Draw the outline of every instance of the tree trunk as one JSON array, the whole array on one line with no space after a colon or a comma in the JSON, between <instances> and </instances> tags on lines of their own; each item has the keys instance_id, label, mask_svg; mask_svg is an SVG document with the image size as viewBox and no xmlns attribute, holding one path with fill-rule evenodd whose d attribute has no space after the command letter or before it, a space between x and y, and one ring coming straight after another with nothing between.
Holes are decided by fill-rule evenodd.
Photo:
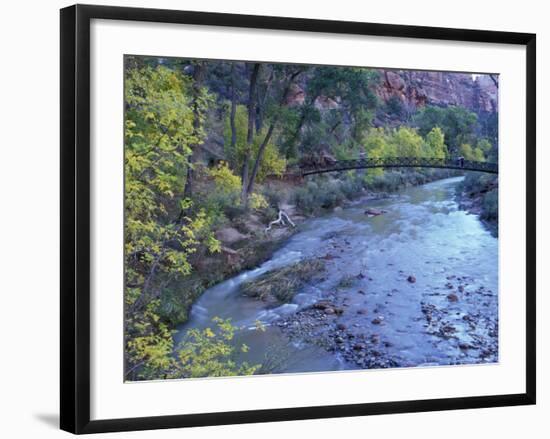
<instances>
[{"instance_id":1,"label":"tree trunk","mask_svg":"<svg viewBox=\"0 0 550 439\"><path fill-rule=\"evenodd\" d=\"M267 133L258 151L258 154L256 158L248 184L247 190L247 194L252 193L254 184L263 156L266 147L269 143L275 127L276 120L271 123Z\"/></svg>"},{"instance_id":2,"label":"tree trunk","mask_svg":"<svg viewBox=\"0 0 550 439\"><path fill-rule=\"evenodd\" d=\"M231 82L232 86L231 99L230 124L231 130L231 151L234 152L236 147L236 140L237 136L235 120L237 104L236 78L236 72L235 65L233 62L231 69Z\"/></svg>"},{"instance_id":3,"label":"tree trunk","mask_svg":"<svg viewBox=\"0 0 550 439\"><path fill-rule=\"evenodd\" d=\"M193 74L192 97L191 105L193 113L193 137L198 138L201 126L201 117L200 98L202 82L203 82L206 70L204 62L201 61L196 64ZM200 145L200 143L190 145L192 152L189 158L184 193L184 198L188 198L192 196L193 191L194 165L198 156Z\"/></svg>"},{"instance_id":4,"label":"tree trunk","mask_svg":"<svg viewBox=\"0 0 550 439\"><path fill-rule=\"evenodd\" d=\"M256 120L256 132L260 132L263 128L263 125L265 117L265 109L267 98L269 94L271 85L274 77L274 73L273 69L272 69L266 82L263 90L259 89L258 96L258 100Z\"/></svg>"},{"instance_id":5,"label":"tree trunk","mask_svg":"<svg viewBox=\"0 0 550 439\"><path fill-rule=\"evenodd\" d=\"M273 119L271 123L267 133L259 149L248 184L247 189L247 196L252 192L254 184L263 156L265 149L269 143L274 130L279 118L277 114ZM287 99L292 85L294 80L302 72L299 70L293 74L289 77L288 82L285 88L280 101L279 106L283 106Z\"/></svg>"},{"instance_id":6,"label":"tree trunk","mask_svg":"<svg viewBox=\"0 0 550 439\"><path fill-rule=\"evenodd\" d=\"M315 102L319 96L315 94L311 99L306 102L302 108L301 115L296 128L292 137L291 144L292 146L299 139L301 132L303 126L306 121L307 112L310 108L314 106Z\"/></svg>"},{"instance_id":7,"label":"tree trunk","mask_svg":"<svg viewBox=\"0 0 550 439\"><path fill-rule=\"evenodd\" d=\"M260 63L255 63L253 67L250 79L248 109L248 121L247 142L242 172L242 187L241 200L243 205L246 206L248 199L248 190L249 163L254 135L254 128L255 120L257 91L256 86L257 80L261 65Z\"/></svg>"}]
</instances>

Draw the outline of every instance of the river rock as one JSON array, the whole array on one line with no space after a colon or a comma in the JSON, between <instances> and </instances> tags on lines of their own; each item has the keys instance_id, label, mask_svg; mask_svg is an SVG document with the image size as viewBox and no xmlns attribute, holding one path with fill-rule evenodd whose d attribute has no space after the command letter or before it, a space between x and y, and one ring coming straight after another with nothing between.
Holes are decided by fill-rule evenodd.
<instances>
[{"instance_id":1,"label":"river rock","mask_svg":"<svg viewBox=\"0 0 550 439\"><path fill-rule=\"evenodd\" d=\"M410 275L407 277L407 281L411 283L415 283L416 281L416 277L414 275Z\"/></svg>"},{"instance_id":2,"label":"river rock","mask_svg":"<svg viewBox=\"0 0 550 439\"><path fill-rule=\"evenodd\" d=\"M452 293L448 295L447 294L447 299L451 302L457 302L459 300L457 295L453 293Z\"/></svg>"},{"instance_id":3,"label":"river rock","mask_svg":"<svg viewBox=\"0 0 550 439\"><path fill-rule=\"evenodd\" d=\"M321 310L326 310L324 309L332 308L333 304L331 302L327 301L318 301L320 302L316 302L313 306L313 308Z\"/></svg>"},{"instance_id":4,"label":"river rock","mask_svg":"<svg viewBox=\"0 0 550 439\"><path fill-rule=\"evenodd\" d=\"M372 208L367 208L364 213L369 217L378 216L384 214L382 213L386 213L386 211Z\"/></svg>"}]
</instances>

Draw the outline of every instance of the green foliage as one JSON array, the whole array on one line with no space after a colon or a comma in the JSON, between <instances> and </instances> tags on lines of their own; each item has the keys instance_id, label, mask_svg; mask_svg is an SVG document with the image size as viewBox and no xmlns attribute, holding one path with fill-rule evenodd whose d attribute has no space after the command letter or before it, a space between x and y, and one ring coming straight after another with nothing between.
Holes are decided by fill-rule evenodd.
<instances>
[{"instance_id":1,"label":"green foliage","mask_svg":"<svg viewBox=\"0 0 550 439\"><path fill-rule=\"evenodd\" d=\"M194 123L196 117L191 108L191 83L188 77L162 66L146 67L126 69L125 94L126 115L125 126L125 206L126 324L126 349L128 368L140 366L140 373L149 378L156 372L167 368L166 354L171 350L171 335L165 324L160 321L157 311L158 299L162 294L161 278L190 275L192 269L191 258L198 250L220 252L220 243L215 239L211 228L212 220L203 209L193 210L193 202L183 197L185 182L192 146L202 142L205 133ZM205 89L198 92L197 105L204 109L195 113L201 116L211 100Z\"/></svg>"},{"instance_id":2,"label":"green foliage","mask_svg":"<svg viewBox=\"0 0 550 439\"><path fill-rule=\"evenodd\" d=\"M431 172L427 170L408 170L406 171L389 171L385 172L381 175L376 175L369 179L367 185L368 189L383 192L394 192L406 186L423 184L432 180Z\"/></svg>"},{"instance_id":3,"label":"green foliage","mask_svg":"<svg viewBox=\"0 0 550 439\"><path fill-rule=\"evenodd\" d=\"M444 108L433 106L426 106L415 115L414 121L419 130L419 133L423 136L427 135L434 127L438 127L443 131L445 139L449 147L451 155L455 154L462 143L475 143L476 131L478 124L477 115L460 106L451 106Z\"/></svg>"},{"instance_id":4,"label":"green foliage","mask_svg":"<svg viewBox=\"0 0 550 439\"><path fill-rule=\"evenodd\" d=\"M261 194L256 193L252 193L250 196L249 203L249 207L255 210L259 210L268 208L269 204L266 198Z\"/></svg>"},{"instance_id":5,"label":"green foliage","mask_svg":"<svg viewBox=\"0 0 550 439\"><path fill-rule=\"evenodd\" d=\"M173 347L172 332L168 328L160 319L156 311L159 303L158 300L149 303L142 312L130 314L126 320L127 331L126 338L126 348L125 352L127 362L132 366L126 373L127 378L132 375L136 376L142 379L151 379L168 378L173 364L173 360L171 356Z\"/></svg>"},{"instance_id":6,"label":"green foliage","mask_svg":"<svg viewBox=\"0 0 550 439\"><path fill-rule=\"evenodd\" d=\"M252 375L259 369L261 365L250 365L246 362L239 363L236 356L240 353L247 353L249 349L247 345L243 344L235 346L234 341L236 327L232 325L230 321L215 317L213 321L216 327L208 327L202 330L196 329L190 329L177 349L177 359L173 376L179 378L215 377L241 375Z\"/></svg>"},{"instance_id":7,"label":"green foliage","mask_svg":"<svg viewBox=\"0 0 550 439\"><path fill-rule=\"evenodd\" d=\"M226 162L222 162L215 167L208 170L207 173L214 183L214 187L208 189L204 195L205 204L212 217L220 218L225 214L228 208L236 207L240 205L241 183L241 178L233 173Z\"/></svg>"},{"instance_id":8,"label":"green foliage","mask_svg":"<svg viewBox=\"0 0 550 439\"><path fill-rule=\"evenodd\" d=\"M461 145L460 146L459 151L459 155L463 156L465 159L475 161L481 161L481 162L485 161L485 157L482 149L477 147L473 149L470 144L466 143Z\"/></svg>"},{"instance_id":9,"label":"green foliage","mask_svg":"<svg viewBox=\"0 0 550 439\"><path fill-rule=\"evenodd\" d=\"M477 143L477 148L481 149L485 157L489 156L489 153L490 155L492 149L492 145L488 139L484 138L481 138Z\"/></svg>"},{"instance_id":10,"label":"green foliage","mask_svg":"<svg viewBox=\"0 0 550 439\"><path fill-rule=\"evenodd\" d=\"M323 96L335 99L339 98L346 102L346 111L349 115L352 121L352 126L350 134L355 141L361 142L364 130L370 126L370 122L372 118L372 110L377 107L378 102L377 98L373 90L373 86L378 82L379 76L377 72L373 70L361 68L349 68L343 69L338 67L326 66L316 67L313 77L308 84L308 92L316 96Z\"/></svg>"},{"instance_id":11,"label":"green foliage","mask_svg":"<svg viewBox=\"0 0 550 439\"><path fill-rule=\"evenodd\" d=\"M236 142L235 149L231 148L231 131L229 115L226 118L224 133L224 143L225 153L233 170L241 170L246 156L247 144L246 144L248 116L246 107L240 104L237 108L235 117L236 135ZM283 174L286 168L286 160L280 153L276 144L271 142L266 146L257 177L257 181L262 182L267 175L279 176ZM250 157L249 166L251 170L261 144L264 139L267 132L267 128L265 128L255 134Z\"/></svg>"},{"instance_id":12,"label":"green foliage","mask_svg":"<svg viewBox=\"0 0 550 439\"><path fill-rule=\"evenodd\" d=\"M337 180L330 178L317 177L317 179L312 179L303 186L296 189L292 197L292 202L301 210L306 213L311 214L324 209L330 209L342 204L347 200L351 200L357 196L363 189L363 181L352 172L342 179Z\"/></svg>"},{"instance_id":13,"label":"green foliage","mask_svg":"<svg viewBox=\"0 0 550 439\"><path fill-rule=\"evenodd\" d=\"M403 126L392 132L389 138L390 145L390 149L395 152L395 156L400 157L421 157L423 154L423 139L414 129Z\"/></svg>"},{"instance_id":14,"label":"green foliage","mask_svg":"<svg viewBox=\"0 0 550 439\"><path fill-rule=\"evenodd\" d=\"M131 374L135 378L145 380L156 379L212 377L254 374L259 369L261 365L250 365L246 362L239 362L238 355L248 352L248 348L245 344L235 345L233 341L237 329L230 321L217 318L212 319L215 326L202 329L190 329L185 338L176 349L176 355L173 355L174 349L172 336L174 331L169 330L166 324L162 323L156 311L159 302L155 301L149 304L144 312L139 315L139 321L132 321L132 328L140 333L131 338L126 350L128 358L135 366L127 372L127 379Z\"/></svg>"},{"instance_id":15,"label":"green foliage","mask_svg":"<svg viewBox=\"0 0 550 439\"><path fill-rule=\"evenodd\" d=\"M483 196L481 217L486 220L491 221L498 221L498 189L493 189L487 193Z\"/></svg>"},{"instance_id":16,"label":"green foliage","mask_svg":"<svg viewBox=\"0 0 550 439\"><path fill-rule=\"evenodd\" d=\"M364 144L367 152L367 156L380 158L389 157L393 157L397 154L394 148L394 143L390 141L390 134L382 128L374 128L369 130L364 140Z\"/></svg>"},{"instance_id":17,"label":"green foliage","mask_svg":"<svg viewBox=\"0 0 550 439\"><path fill-rule=\"evenodd\" d=\"M215 183L215 190L221 192L225 192L229 193L240 192L241 188L241 182L240 177L236 176L231 170L225 162L220 162L217 167L209 169L208 173L210 177L212 177Z\"/></svg>"},{"instance_id":18,"label":"green foliage","mask_svg":"<svg viewBox=\"0 0 550 439\"><path fill-rule=\"evenodd\" d=\"M332 147L332 149L334 156L337 160L349 160L357 157L359 153L358 145L352 142L343 142Z\"/></svg>"},{"instance_id":19,"label":"green foliage","mask_svg":"<svg viewBox=\"0 0 550 439\"><path fill-rule=\"evenodd\" d=\"M193 127L193 114L190 109L189 91L190 83L186 77L161 66L154 69L150 67L127 71L125 87L126 110L125 135L125 249L128 283L147 286L147 280L158 271L188 274L192 270L188 259L200 244L200 238L205 238L210 251L217 251L217 244L208 231L210 221L201 210L193 216L182 215L179 220L173 220L182 209L188 210L192 203L182 197L181 175L185 175L191 150L190 146L201 141ZM201 101L205 106L208 100L206 92Z\"/></svg>"},{"instance_id":20,"label":"green foliage","mask_svg":"<svg viewBox=\"0 0 550 439\"><path fill-rule=\"evenodd\" d=\"M386 112L391 115L396 117L400 117L403 114L404 110L403 104L399 97L392 95L388 100L386 103Z\"/></svg>"},{"instance_id":21,"label":"green foliage","mask_svg":"<svg viewBox=\"0 0 550 439\"><path fill-rule=\"evenodd\" d=\"M443 131L438 127L434 127L430 132L426 134L425 139L425 150L424 154L426 157L445 158L448 156L448 152L447 147L445 144L445 137Z\"/></svg>"},{"instance_id":22,"label":"green foliage","mask_svg":"<svg viewBox=\"0 0 550 439\"><path fill-rule=\"evenodd\" d=\"M258 80L254 132L248 163L250 171L271 124L275 127L263 154L256 180L259 184L251 189L247 208L241 204L241 174L248 147L247 143L250 66L244 63L164 59L152 57L127 57L125 65L125 283L125 359L128 378L150 379L209 376L259 373L257 367L238 362L248 348L235 341L235 328L227 321L216 319L212 328L189 331L184 344L174 350L172 328L186 319L189 307L205 288L227 276L229 272L214 232L227 222L245 234L251 208L258 222L269 222L282 202L294 202L302 212L311 213L341 205L366 189L392 191L409 184L418 184L429 180L435 174L427 170L386 171L375 169L308 178L299 188L291 180L266 181L267 176L282 176L289 165L332 156L339 160L367 157L453 157L461 155L470 160L497 160L498 118L489 114L476 115L460 107L441 108L428 106L417 113L411 126L372 127L374 113L379 105L375 90L380 78L373 69L263 64ZM493 183L467 177L463 187L471 185L473 192L484 183L483 200L484 218L491 219L497 215L498 199ZM274 243L265 241L239 247L239 267L254 265L272 250ZM411 111L395 97L385 103L392 125L409 116ZM231 145L230 110L228 103L236 103L236 145ZM293 290L288 288L279 295L286 301ZM295 89L287 88L293 78Z\"/></svg>"}]
</instances>

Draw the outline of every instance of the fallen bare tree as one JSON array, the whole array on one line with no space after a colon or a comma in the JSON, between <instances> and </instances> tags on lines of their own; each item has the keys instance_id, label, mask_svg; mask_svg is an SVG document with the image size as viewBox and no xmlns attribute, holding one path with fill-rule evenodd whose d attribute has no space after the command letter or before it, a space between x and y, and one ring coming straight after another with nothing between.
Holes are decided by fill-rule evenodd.
<instances>
[{"instance_id":1,"label":"fallen bare tree","mask_svg":"<svg viewBox=\"0 0 550 439\"><path fill-rule=\"evenodd\" d=\"M293 227L297 227L287 214L283 210L279 210L278 216L277 220L271 221L268 226L265 230L265 233L269 232L274 225L279 225L284 226L289 225Z\"/></svg>"}]
</instances>

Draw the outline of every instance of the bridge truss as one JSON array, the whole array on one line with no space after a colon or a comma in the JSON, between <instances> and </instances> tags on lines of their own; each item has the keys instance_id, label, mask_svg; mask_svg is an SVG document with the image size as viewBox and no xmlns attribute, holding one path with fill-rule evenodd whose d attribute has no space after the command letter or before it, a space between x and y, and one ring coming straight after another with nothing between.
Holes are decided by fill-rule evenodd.
<instances>
[{"instance_id":1,"label":"bridge truss","mask_svg":"<svg viewBox=\"0 0 550 439\"><path fill-rule=\"evenodd\" d=\"M494 163L474 161L458 159L436 158L396 157L388 158L365 158L346 160L332 161L329 163L301 167L301 173L304 177L310 175L359 169L380 168L436 168L475 171L494 174L498 174L498 164Z\"/></svg>"}]
</instances>

